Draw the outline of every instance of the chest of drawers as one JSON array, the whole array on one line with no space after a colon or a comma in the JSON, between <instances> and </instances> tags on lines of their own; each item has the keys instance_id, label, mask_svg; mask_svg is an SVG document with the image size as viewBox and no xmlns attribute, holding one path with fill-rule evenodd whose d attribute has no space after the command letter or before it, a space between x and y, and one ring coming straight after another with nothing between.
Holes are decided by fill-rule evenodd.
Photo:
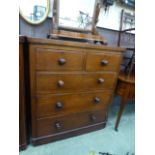
<instances>
[{"instance_id":1,"label":"chest of drawers","mask_svg":"<svg viewBox=\"0 0 155 155\"><path fill-rule=\"evenodd\" d=\"M28 38L29 48L29 57L30 77L31 99L32 134L32 141L34 145L41 144L65 138L96 130L105 127L107 119L107 113L116 83L122 56L123 49L119 48L114 48L98 45L94 45L83 43L72 42L56 40Z\"/></svg>"}]
</instances>

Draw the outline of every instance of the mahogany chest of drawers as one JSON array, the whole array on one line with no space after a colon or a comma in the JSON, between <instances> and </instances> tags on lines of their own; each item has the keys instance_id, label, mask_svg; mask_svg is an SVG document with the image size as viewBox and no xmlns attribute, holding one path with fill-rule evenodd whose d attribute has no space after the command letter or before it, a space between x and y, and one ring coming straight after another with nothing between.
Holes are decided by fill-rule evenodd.
<instances>
[{"instance_id":1,"label":"mahogany chest of drawers","mask_svg":"<svg viewBox=\"0 0 155 155\"><path fill-rule=\"evenodd\" d=\"M29 48L29 63L30 71L31 105L32 129L32 139L33 145L36 145L45 143L92 131L105 127L107 119L108 108L110 104L116 83L122 57L123 48L113 48L100 45L93 45L85 43L81 43L46 39L40 39L28 38Z\"/></svg>"}]
</instances>

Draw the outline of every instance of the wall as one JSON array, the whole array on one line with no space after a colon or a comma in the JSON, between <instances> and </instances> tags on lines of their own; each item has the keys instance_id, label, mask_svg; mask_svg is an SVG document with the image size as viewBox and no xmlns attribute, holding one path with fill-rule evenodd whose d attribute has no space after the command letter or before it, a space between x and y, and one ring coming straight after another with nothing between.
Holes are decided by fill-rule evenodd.
<instances>
[{"instance_id":1,"label":"wall","mask_svg":"<svg viewBox=\"0 0 155 155\"><path fill-rule=\"evenodd\" d=\"M19 17L19 33L20 35L24 35L32 37L45 38L47 37L47 34L49 34L52 28L52 20L51 18L47 18L44 22L39 25L31 25L26 22L24 22L26 21L22 19L24 18Z\"/></svg>"}]
</instances>

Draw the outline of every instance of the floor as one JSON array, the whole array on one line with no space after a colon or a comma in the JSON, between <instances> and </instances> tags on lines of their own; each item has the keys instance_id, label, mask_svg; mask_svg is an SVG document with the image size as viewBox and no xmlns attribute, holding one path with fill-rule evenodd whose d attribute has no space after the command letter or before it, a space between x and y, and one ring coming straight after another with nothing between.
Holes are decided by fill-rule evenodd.
<instances>
[{"instance_id":1,"label":"floor","mask_svg":"<svg viewBox=\"0 0 155 155\"><path fill-rule=\"evenodd\" d=\"M120 124L118 132L117 133L114 129L114 125L116 120L117 111L118 112L120 97L116 96L111 107L108 120L107 125L104 129L93 132L79 136L51 143L34 147L31 145L27 146L29 147L24 151L20 151L20 155L97 155L101 154L99 152L107 153L110 153L106 155L134 155L135 149L135 139L134 141L135 135L134 131L135 127L135 112L134 104L133 102L129 102L126 107L122 118ZM107 154L102 154L105 155Z\"/></svg>"}]
</instances>

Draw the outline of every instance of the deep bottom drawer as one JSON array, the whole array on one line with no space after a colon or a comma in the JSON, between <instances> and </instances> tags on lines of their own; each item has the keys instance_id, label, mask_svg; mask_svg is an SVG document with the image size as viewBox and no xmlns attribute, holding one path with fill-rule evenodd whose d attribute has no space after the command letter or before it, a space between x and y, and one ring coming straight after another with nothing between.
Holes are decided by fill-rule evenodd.
<instances>
[{"instance_id":1,"label":"deep bottom drawer","mask_svg":"<svg viewBox=\"0 0 155 155\"><path fill-rule=\"evenodd\" d=\"M60 132L56 134L49 135L35 138L32 137L32 144L35 146L51 142L63 139L68 138L75 136L76 136L87 133L98 130L102 129L106 126L106 122L99 122L101 123L97 123L87 126L76 129L70 130L64 132Z\"/></svg>"},{"instance_id":2,"label":"deep bottom drawer","mask_svg":"<svg viewBox=\"0 0 155 155\"><path fill-rule=\"evenodd\" d=\"M106 112L103 110L99 110L101 111L92 111L80 113L78 113L70 115L58 117L52 118L46 118L37 120L37 137L46 136L46 135L50 135L62 132L69 130L77 129L83 127L95 124L101 122L105 122L106 120Z\"/></svg>"}]
</instances>

